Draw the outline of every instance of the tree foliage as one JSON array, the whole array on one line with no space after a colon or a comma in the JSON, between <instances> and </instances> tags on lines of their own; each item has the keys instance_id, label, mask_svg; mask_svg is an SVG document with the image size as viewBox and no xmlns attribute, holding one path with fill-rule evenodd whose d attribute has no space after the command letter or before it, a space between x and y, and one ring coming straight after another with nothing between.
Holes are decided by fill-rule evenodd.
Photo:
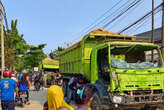
<instances>
[{"instance_id":1,"label":"tree foliage","mask_svg":"<svg viewBox=\"0 0 164 110\"><path fill-rule=\"evenodd\" d=\"M20 35L17 28L17 23L18 21L17 20L13 21L12 19L11 24L11 29L6 32L4 33L6 33L5 40L5 59L6 67L10 69L15 69L18 65L20 63L21 57L19 56L23 55L28 49L29 47L30 46L26 44L26 42L23 37L24 37L23 34Z\"/></svg>"},{"instance_id":2,"label":"tree foliage","mask_svg":"<svg viewBox=\"0 0 164 110\"><path fill-rule=\"evenodd\" d=\"M60 53L60 52L64 50L64 48L60 46L58 46L58 48L53 51L50 53L49 52L49 57L52 59L57 59Z\"/></svg>"},{"instance_id":3,"label":"tree foliage","mask_svg":"<svg viewBox=\"0 0 164 110\"><path fill-rule=\"evenodd\" d=\"M24 57L24 63L28 69L29 68L38 67L38 66L40 63L46 56L43 51L43 48L47 45L45 44L41 44L37 46L30 46L30 49L29 50Z\"/></svg>"},{"instance_id":4,"label":"tree foliage","mask_svg":"<svg viewBox=\"0 0 164 110\"><path fill-rule=\"evenodd\" d=\"M43 49L46 45L47 44L41 44L37 46L29 45L28 45L24 39L24 35L19 33L17 26L18 20L12 20L11 23L11 29L7 31L5 31L5 64L6 68L10 69L14 69L15 70L20 71L24 69L32 69L34 67L38 66L39 64L46 55L44 54Z\"/></svg>"}]
</instances>

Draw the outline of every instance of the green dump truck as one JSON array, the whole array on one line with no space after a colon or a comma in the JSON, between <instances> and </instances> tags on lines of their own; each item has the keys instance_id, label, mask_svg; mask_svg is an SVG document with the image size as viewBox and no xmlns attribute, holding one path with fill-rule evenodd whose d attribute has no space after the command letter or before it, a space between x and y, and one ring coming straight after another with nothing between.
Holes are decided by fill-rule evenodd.
<instances>
[{"instance_id":1,"label":"green dump truck","mask_svg":"<svg viewBox=\"0 0 164 110\"><path fill-rule=\"evenodd\" d=\"M45 79L45 85L50 85L51 83L52 73L55 73L59 71L59 62L60 61L49 58L45 58L42 62L40 66L40 67L42 71L44 77L45 75L44 79L45 77L44 81ZM55 79L55 74L54 77Z\"/></svg>"},{"instance_id":2,"label":"green dump truck","mask_svg":"<svg viewBox=\"0 0 164 110\"><path fill-rule=\"evenodd\" d=\"M54 60L50 58L45 58L42 62L42 67L43 71L48 72L52 72L59 71L59 61L58 60Z\"/></svg>"},{"instance_id":3,"label":"green dump truck","mask_svg":"<svg viewBox=\"0 0 164 110\"><path fill-rule=\"evenodd\" d=\"M110 32L106 31L102 29L97 29L84 36L82 40L77 43L66 49L60 54L59 63L59 68L60 72L64 75L65 86L69 78L75 75L82 75L91 83L96 87L97 91L94 95L93 101L91 104L92 110L100 110L104 108L115 108L119 107L123 108L130 107L143 107L146 105L152 106L156 106L164 102L164 66L160 48L159 46L154 44L136 41L136 36L130 36L120 35Z\"/></svg>"}]
</instances>

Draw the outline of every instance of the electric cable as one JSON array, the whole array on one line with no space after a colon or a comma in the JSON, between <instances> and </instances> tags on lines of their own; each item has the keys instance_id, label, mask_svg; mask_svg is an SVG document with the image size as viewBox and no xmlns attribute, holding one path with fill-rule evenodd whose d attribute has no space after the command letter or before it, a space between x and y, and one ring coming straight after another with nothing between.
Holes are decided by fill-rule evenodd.
<instances>
[{"instance_id":1,"label":"electric cable","mask_svg":"<svg viewBox=\"0 0 164 110\"><path fill-rule=\"evenodd\" d=\"M79 37L76 38L76 39L74 39L74 41L83 35L84 35L97 26L100 25L102 22L111 17L114 16L114 14L116 14L119 13L120 9L122 9L126 5L129 3L129 0L126 1L124 4L122 4L120 7L113 12L111 14L104 18L102 20L95 24L95 25L92 24L92 25L89 26L81 31L80 33L77 34L81 34L81 35L79 35ZM107 12L104 13L103 16L113 9L123 1L121 0L112 6ZM86 32L83 33L82 32L85 31L86 29L89 28ZM101 17L97 18L100 19ZM89 27L91 27L90 29ZM115 15L116 16L116 15ZM93 25L93 26L92 25ZM91 26L92 26L92 27ZM82 34L81 33L82 33Z\"/></svg>"},{"instance_id":2,"label":"electric cable","mask_svg":"<svg viewBox=\"0 0 164 110\"><path fill-rule=\"evenodd\" d=\"M141 17L138 21L137 19L138 22L136 24L136 22L132 24L134 25L130 24L132 25L127 27L129 28L125 28L123 32L122 30L122 34L124 32L125 33L130 30L130 31L134 31L132 30L134 29L138 26L136 25L139 25L145 20L149 18L150 18L152 13L150 12L145 15L147 16ZM154 12L155 10L155 14L157 14L162 8L161 9L161 5L160 5L156 8L155 8ZM142 18L142 19L141 20L141 18ZM125 31L125 29L126 29L126 30ZM119 31L119 33L120 33L120 32Z\"/></svg>"},{"instance_id":3,"label":"electric cable","mask_svg":"<svg viewBox=\"0 0 164 110\"><path fill-rule=\"evenodd\" d=\"M144 1L141 2L134 7L128 12L126 13L128 14L123 15L120 19L119 17L119 21L117 21L112 25L108 28L106 29L109 30L110 30L116 26L121 23L121 20L122 22L125 18L129 17L127 16L131 14L129 13L131 13Z\"/></svg>"},{"instance_id":4,"label":"electric cable","mask_svg":"<svg viewBox=\"0 0 164 110\"><path fill-rule=\"evenodd\" d=\"M129 25L117 33L119 33L120 34L127 30L131 27L135 25L139 22L146 18L148 17L146 16L150 16L152 12L151 10L150 12L149 12L136 21L133 23ZM161 4L157 6L154 10L154 11L158 9L162 6L162 2Z\"/></svg>"},{"instance_id":5,"label":"electric cable","mask_svg":"<svg viewBox=\"0 0 164 110\"><path fill-rule=\"evenodd\" d=\"M106 24L102 27L105 28L109 26L109 25L120 17L128 11L142 0L139 0L133 4L129 7L123 12L118 15Z\"/></svg>"}]
</instances>

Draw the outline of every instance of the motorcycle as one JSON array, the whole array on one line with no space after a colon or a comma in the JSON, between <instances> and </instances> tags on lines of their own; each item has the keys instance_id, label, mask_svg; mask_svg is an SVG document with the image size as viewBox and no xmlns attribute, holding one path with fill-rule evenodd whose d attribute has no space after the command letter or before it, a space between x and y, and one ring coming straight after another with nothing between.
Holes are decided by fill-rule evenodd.
<instances>
[{"instance_id":1,"label":"motorcycle","mask_svg":"<svg viewBox=\"0 0 164 110\"><path fill-rule=\"evenodd\" d=\"M19 96L18 97L17 96L15 100L16 104L22 107L24 107L24 104L28 103L27 102L27 95L25 91L21 91L23 92L19 92Z\"/></svg>"}]
</instances>

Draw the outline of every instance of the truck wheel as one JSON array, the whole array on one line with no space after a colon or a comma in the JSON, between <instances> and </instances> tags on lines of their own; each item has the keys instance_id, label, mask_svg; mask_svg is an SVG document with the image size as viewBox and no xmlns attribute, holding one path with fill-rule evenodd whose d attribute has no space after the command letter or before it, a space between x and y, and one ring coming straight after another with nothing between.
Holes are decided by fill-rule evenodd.
<instances>
[{"instance_id":1,"label":"truck wheel","mask_svg":"<svg viewBox=\"0 0 164 110\"><path fill-rule=\"evenodd\" d=\"M93 96L93 99L91 103L91 109L94 110L102 110L101 103L100 99L97 93L96 92Z\"/></svg>"}]
</instances>

